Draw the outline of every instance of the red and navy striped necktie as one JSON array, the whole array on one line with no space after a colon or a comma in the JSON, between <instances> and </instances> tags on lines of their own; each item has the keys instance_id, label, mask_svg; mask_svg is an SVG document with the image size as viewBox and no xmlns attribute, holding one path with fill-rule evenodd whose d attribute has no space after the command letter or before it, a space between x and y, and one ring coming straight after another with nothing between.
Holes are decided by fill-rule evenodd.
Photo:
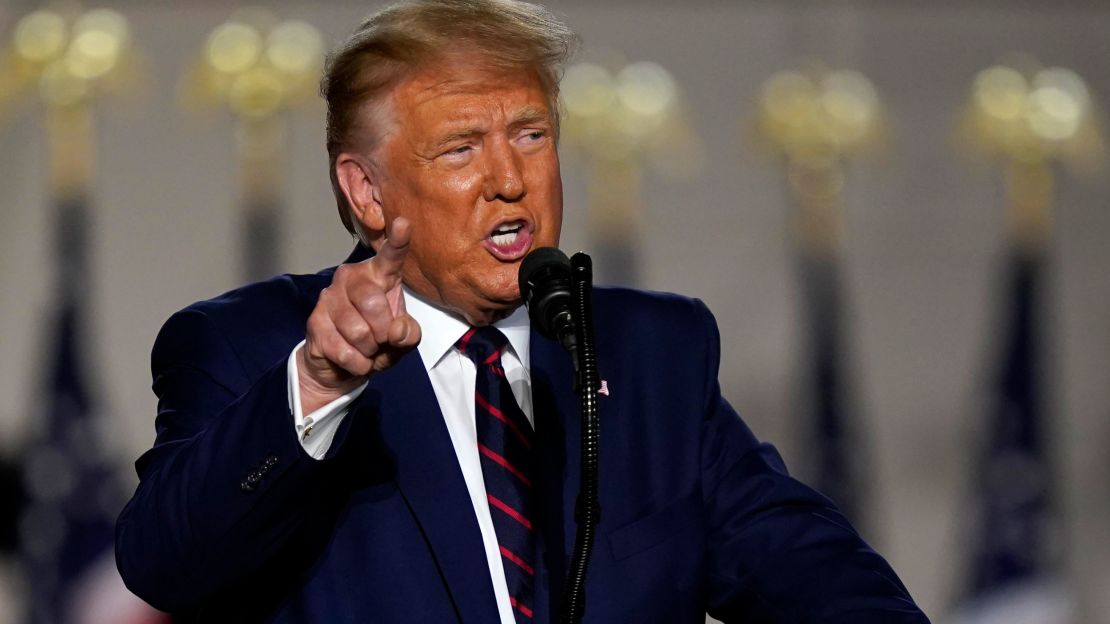
<instances>
[{"instance_id":1,"label":"red and navy striped necktie","mask_svg":"<svg viewBox=\"0 0 1110 624\"><path fill-rule=\"evenodd\" d=\"M501 354L508 343L507 338L494 326L469 329L456 344L457 348L476 364L475 405L478 446L488 502L500 550L511 602L518 622L528 622L532 619L536 550L535 528L533 524L533 429L515 399L501 363Z\"/></svg>"}]
</instances>

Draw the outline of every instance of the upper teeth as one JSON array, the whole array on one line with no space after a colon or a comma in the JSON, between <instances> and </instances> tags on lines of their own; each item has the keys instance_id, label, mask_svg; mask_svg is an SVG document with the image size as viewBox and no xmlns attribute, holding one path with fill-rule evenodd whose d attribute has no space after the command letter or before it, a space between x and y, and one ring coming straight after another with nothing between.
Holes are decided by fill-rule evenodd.
<instances>
[{"instance_id":1,"label":"upper teeth","mask_svg":"<svg viewBox=\"0 0 1110 624\"><path fill-rule=\"evenodd\" d=\"M518 223L503 224L497 227L491 236L493 243L498 246L507 246L513 244L517 237L518 233L522 226Z\"/></svg>"}]
</instances>

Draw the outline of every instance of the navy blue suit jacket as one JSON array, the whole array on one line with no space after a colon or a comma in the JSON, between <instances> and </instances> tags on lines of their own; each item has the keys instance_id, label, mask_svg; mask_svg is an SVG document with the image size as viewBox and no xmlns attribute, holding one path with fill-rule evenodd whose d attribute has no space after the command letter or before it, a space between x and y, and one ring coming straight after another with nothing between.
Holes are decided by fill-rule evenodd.
<instances>
[{"instance_id":1,"label":"navy blue suit jacket","mask_svg":"<svg viewBox=\"0 0 1110 624\"><path fill-rule=\"evenodd\" d=\"M172 317L160 332L151 359L158 402L156 443L136 463L140 483L117 525L117 562L127 585L142 598L186 622L494 623L498 616L479 529L428 375L415 351L372 379L341 426L325 460L307 457L296 438L287 399L286 357L304 336L306 319L332 274L283 276L192 305ZM884 559L869 548L829 501L788 475L774 447L759 443L718 391L719 336L713 318L701 302L671 295L599 288L594 295L599 368L611 394L601 397L601 521L587 585L586 623L703 623L706 611L725 622L927 622ZM545 550L538 571L535 622L554 622L574 535L573 508L578 485L579 425L571 362L555 343L533 333L531 372L543 505L540 524Z\"/></svg>"}]
</instances>

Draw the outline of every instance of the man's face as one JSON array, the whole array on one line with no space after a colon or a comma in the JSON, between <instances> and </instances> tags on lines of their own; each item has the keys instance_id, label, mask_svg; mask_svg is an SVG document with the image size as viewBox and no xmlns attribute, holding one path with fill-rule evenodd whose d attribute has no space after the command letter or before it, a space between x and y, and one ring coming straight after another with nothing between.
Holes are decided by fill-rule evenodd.
<instances>
[{"instance_id":1,"label":"man's face","mask_svg":"<svg viewBox=\"0 0 1110 624\"><path fill-rule=\"evenodd\" d=\"M384 133L370 153L372 175L385 223L402 216L412 223L412 237L403 271L403 282L419 295L464 317L470 324L489 324L521 305L517 277L520 261L533 248L558 245L562 214L562 191L553 115L540 82L533 72L494 72L461 59L424 69L399 84L388 97L379 117Z\"/></svg>"}]
</instances>

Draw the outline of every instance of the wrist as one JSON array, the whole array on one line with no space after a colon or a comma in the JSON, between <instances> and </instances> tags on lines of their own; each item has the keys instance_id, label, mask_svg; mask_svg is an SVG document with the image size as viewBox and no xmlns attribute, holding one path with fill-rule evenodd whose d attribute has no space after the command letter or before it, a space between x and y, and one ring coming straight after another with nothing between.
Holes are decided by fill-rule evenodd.
<instances>
[{"instance_id":1,"label":"wrist","mask_svg":"<svg viewBox=\"0 0 1110 624\"><path fill-rule=\"evenodd\" d=\"M358 379L341 370L337 375L325 362L326 369L323 374L324 378L331 377L335 382L320 382L321 374L314 374L320 367L311 360L307 353L307 348L302 347L296 355L297 381L299 393L301 413L306 416L329 404L357 388L366 379ZM337 379L341 374L348 379Z\"/></svg>"}]
</instances>

